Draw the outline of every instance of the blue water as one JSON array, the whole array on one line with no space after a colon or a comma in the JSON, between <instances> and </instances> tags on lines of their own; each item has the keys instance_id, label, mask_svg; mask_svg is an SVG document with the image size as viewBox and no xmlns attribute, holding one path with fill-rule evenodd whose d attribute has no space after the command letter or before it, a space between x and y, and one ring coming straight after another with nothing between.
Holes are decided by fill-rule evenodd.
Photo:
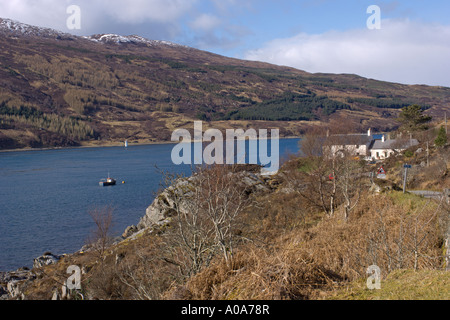
<instances>
[{"instance_id":1,"label":"blue water","mask_svg":"<svg viewBox=\"0 0 450 320\"><path fill-rule=\"evenodd\" d=\"M137 224L147 208L152 202L160 186L161 175L155 166L164 171L189 174L192 168L186 165L176 166L171 161L172 144L158 145L131 146L126 149L122 147L69 149L59 150L15 152L0 153L0 271L10 271L24 266L31 267L33 259L48 251L56 254L71 253L81 249L95 228L88 211L109 206L114 207L114 235L121 235L127 226ZM281 159L298 152L298 139L281 139L280 144ZM109 174L118 181L118 185L111 187L99 187L98 182Z\"/></svg>"}]
</instances>

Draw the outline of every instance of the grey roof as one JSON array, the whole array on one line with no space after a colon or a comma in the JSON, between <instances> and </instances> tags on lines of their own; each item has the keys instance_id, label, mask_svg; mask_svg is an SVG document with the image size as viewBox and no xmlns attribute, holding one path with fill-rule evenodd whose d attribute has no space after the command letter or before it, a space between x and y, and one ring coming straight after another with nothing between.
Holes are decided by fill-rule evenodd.
<instances>
[{"instance_id":1,"label":"grey roof","mask_svg":"<svg viewBox=\"0 0 450 320\"><path fill-rule=\"evenodd\" d=\"M415 146L419 144L418 140L414 139L409 139L401 141L397 140L393 139L395 140L385 140L384 142L381 140L375 140L375 141L371 149L407 149L413 146Z\"/></svg>"},{"instance_id":2,"label":"grey roof","mask_svg":"<svg viewBox=\"0 0 450 320\"><path fill-rule=\"evenodd\" d=\"M372 142L373 141L373 137L366 134L344 134L342 135L333 135L327 138L326 144L331 145L365 145L369 146Z\"/></svg>"}]
</instances>

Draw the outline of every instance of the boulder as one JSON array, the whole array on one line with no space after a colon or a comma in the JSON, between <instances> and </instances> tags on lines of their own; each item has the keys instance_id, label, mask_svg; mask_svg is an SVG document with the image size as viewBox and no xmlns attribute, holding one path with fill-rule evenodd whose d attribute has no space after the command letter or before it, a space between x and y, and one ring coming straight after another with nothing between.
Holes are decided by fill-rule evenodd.
<instances>
[{"instance_id":1,"label":"boulder","mask_svg":"<svg viewBox=\"0 0 450 320\"><path fill-rule=\"evenodd\" d=\"M131 236L138 231L138 228L136 226L132 225L132 226L127 227L125 231L122 235L123 238L127 238Z\"/></svg>"},{"instance_id":2,"label":"boulder","mask_svg":"<svg viewBox=\"0 0 450 320\"><path fill-rule=\"evenodd\" d=\"M9 294L12 298L15 298L19 296L21 292L20 293L20 288L19 286L20 282L16 280L15 280L8 282L7 286L7 290Z\"/></svg>"},{"instance_id":3,"label":"boulder","mask_svg":"<svg viewBox=\"0 0 450 320\"><path fill-rule=\"evenodd\" d=\"M1 284L0 286L0 300L5 300L9 297L8 296L7 288L2 286Z\"/></svg>"},{"instance_id":4,"label":"boulder","mask_svg":"<svg viewBox=\"0 0 450 320\"><path fill-rule=\"evenodd\" d=\"M370 192L377 193L377 194L381 193L382 189L380 186L374 183L373 182L369 190Z\"/></svg>"},{"instance_id":5,"label":"boulder","mask_svg":"<svg viewBox=\"0 0 450 320\"><path fill-rule=\"evenodd\" d=\"M53 253L43 253L45 254L33 260L33 268L38 268L49 265L55 264L60 260L61 256L57 256L52 254Z\"/></svg>"},{"instance_id":6,"label":"boulder","mask_svg":"<svg viewBox=\"0 0 450 320\"><path fill-rule=\"evenodd\" d=\"M53 295L51 299L52 301L61 300L61 298L59 294L58 290L55 290L53 293Z\"/></svg>"},{"instance_id":7,"label":"boulder","mask_svg":"<svg viewBox=\"0 0 450 320\"><path fill-rule=\"evenodd\" d=\"M242 172L238 173L236 178L245 188L249 193L264 192L270 191L270 185L269 185L264 181L262 177L256 174L249 172L243 171L245 172Z\"/></svg>"},{"instance_id":8,"label":"boulder","mask_svg":"<svg viewBox=\"0 0 450 320\"><path fill-rule=\"evenodd\" d=\"M15 271L9 272L0 272L0 300L17 299L24 299L25 297L23 291L27 284L28 283L36 279L36 275L32 272L26 268L22 268Z\"/></svg>"}]
</instances>

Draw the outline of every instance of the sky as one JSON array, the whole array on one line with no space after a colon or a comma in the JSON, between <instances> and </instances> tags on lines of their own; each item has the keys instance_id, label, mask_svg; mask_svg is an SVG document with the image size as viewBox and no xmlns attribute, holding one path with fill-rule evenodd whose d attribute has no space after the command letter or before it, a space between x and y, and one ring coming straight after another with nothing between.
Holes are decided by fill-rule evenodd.
<instances>
[{"instance_id":1,"label":"sky","mask_svg":"<svg viewBox=\"0 0 450 320\"><path fill-rule=\"evenodd\" d=\"M374 79L409 84L423 84L450 87L450 1L444 0L215 0L0 0L0 17L13 19L24 23L51 28L78 35L88 35L110 33L125 35L136 34L149 39L170 41L230 57L267 62L288 66L314 73L350 73ZM74 12L67 12L67 8L73 4L80 8L79 29L69 29L67 21ZM368 10L377 5L378 11Z\"/></svg>"}]
</instances>

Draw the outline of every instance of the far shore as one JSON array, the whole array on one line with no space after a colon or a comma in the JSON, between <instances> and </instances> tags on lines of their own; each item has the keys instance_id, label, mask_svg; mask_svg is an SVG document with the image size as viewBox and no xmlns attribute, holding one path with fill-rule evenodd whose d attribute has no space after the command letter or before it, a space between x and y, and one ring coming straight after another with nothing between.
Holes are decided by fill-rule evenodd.
<instances>
[{"instance_id":1,"label":"far shore","mask_svg":"<svg viewBox=\"0 0 450 320\"><path fill-rule=\"evenodd\" d=\"M88 142L83 143L79 146L67 147L55 147L35 148L26 147L28 148L7 149L3 150L0 149L0 153L18 152L37 151L62 150L80 149L89 148L101 148L116 147L120 147L124 146L124 141L120 142L106 142L102 143ZM170 140L168 141L145 141L129 142L127 147L137 146L154 145L173 144L177 144L180 142L175 142ZM299 139L303 137L298 136L287 136L285 137L280 137L280 139Z\"/></svg>"},{"instance_id":2,"label":"far shore","mask_svg":"<svg viewBox=\"0 0 450 320\"><path fill-rule=\"evenodd\" d=\"M68 146L64 147L56 147L34 148L29 148L31 147L24 148L10 149L0 150L0 153L13 152L41 151L56 150L66 150L77 149L94 148L98 148L119 147L124 146L124 142L110 142L100 143L96 144L87 142L87 143L72 147ZM128 143L128 147L135 146L155 145L168 144L175 144L175 142L169 141L156 141L154 142L144 141L142 142Z\"/></svg>"}]
</instances>

